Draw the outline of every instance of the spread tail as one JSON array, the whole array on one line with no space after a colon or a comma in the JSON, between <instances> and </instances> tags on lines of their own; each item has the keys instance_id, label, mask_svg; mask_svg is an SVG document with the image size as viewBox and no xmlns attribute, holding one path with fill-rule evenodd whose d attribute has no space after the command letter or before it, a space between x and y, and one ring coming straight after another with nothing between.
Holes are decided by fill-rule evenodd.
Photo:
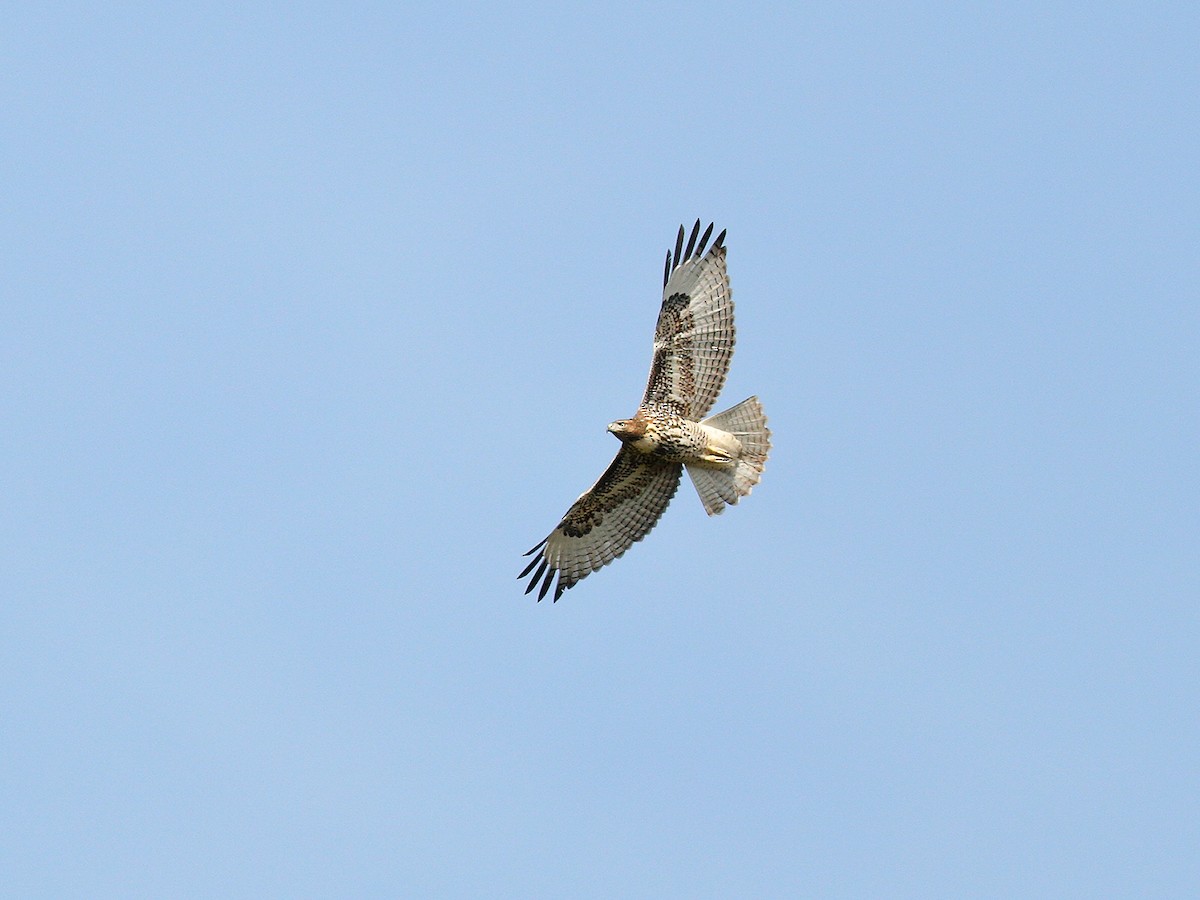
<instances>
[{"instance_id":1,"label":"spread tail","mask_svg":"<svg viewBox=\"0 0 1200 900\"><path fill-rule=\"evenodd\" d=\"M720 514L726 504L736 504L742 496L746 496L759 481L771 448L770 433L761 404L756 397L751 397L729 409L704 420L700 423L736 436L741 445L740 457L730 465L723 467L688 465L687 470L708 514Z\"/></svg>"}]
</instances>

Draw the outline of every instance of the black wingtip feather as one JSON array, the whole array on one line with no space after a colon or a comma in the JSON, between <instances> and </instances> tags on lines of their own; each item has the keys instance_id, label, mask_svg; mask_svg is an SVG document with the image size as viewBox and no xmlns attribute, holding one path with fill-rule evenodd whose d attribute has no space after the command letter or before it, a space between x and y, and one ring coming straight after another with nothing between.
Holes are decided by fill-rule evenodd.
<instances>
[{"instance_id":1,"label":"black wingtip feather","mask_svg":"<svg viewBox=\"0 0 1200 900\"><path fill-rule=\"evenodd\" d=\"M568 586L563 584L561 576L556 586L555 594L553 600L556 603Z\"/></svg>"},{"instance_id":2,"label":"black wingtip feather","mask_svg":"<svg viewBox=\"0 0 1200 900\"><path fill-rule=\"evenodd\" d=\"M526 596L527 595L532 592L537 585L542 576L544 571L548 564L548 561L544 559L539 560L541 565L533 575L525 591Z\"/></svg>"},{"instance_id":3,"label":"black wingtip feather","mask_svg":"<svg viewBox=\"0 0 1200 900\"><path fill-rule=\"evenodd\" d=\"M521 573L518 577L518 579L522 579L528 575L530 571L532 571L539 562L545 562L544 557L535 557Z\"/></svg>"},{"instance_id":4,"label":"black wingtip feather","mask_svg":"<svg viewBox=\"0 0 1200 900\"><path fill-rule=\"evenodd\" d=\"M548 536L528 551L521 555L528 556L534 553L538 550L545 546L548 541Z\"/></svg>"},{"instance_id":5,"label":"black wingtip feather","mask_svg":"<svg viewBox=\"0 0 1200 900\"><path fill-rule=\"evenodd\" d=\"M692 258L700 228L700 219L698 218L695 222L693 229L690 235L684 257L685 260Z\"/></svg>"},{"instance_id":6,"label":"black wingtip feather","mask_svg":"<svg viewBox=\"0 0 1200 900\"><path fill-rule=\"evenodd\" d=\"M664 268L663 286L665 290L670 278L671 272L690 259L703 256L704 252L714 228L715 223L710 223L700 236L700 229L701 219L696 219L685 249L684 240L686 229L682 224L679 229L673 253L670 249L667 251ZM710 252L715 251L722 246L727 231L723 230L712 245Z\"/></svg>"},{"instance_id":7,"label":"black wingtip feather","mask_svg":"<svg viewBox=\"0 0 1200 900\"><path fill-rule=\"evenodd\" d=\"M546 596L551 583L557 570L553 568L551 568L547 571L538 596L538 603Z\"/></svg>"}]
</instances>

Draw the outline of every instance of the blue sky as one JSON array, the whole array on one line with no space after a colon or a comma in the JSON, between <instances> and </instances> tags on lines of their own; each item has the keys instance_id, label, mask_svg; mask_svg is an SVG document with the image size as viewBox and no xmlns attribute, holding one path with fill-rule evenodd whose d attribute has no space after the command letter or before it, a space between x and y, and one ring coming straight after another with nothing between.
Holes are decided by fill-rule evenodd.
<instances>
[{"instance_id":1,"label":"blue sky","mask_svg":"<svg viewBox=\"0 0 1200 900\"><path fill-rule=\"evenodd\" d=\"M465 896L1176 897L1200 893L1200 612L1200 364L1199 15L1184 4L820 4L626 5L574 8L372 4L33 5L7 13L2 49L0 384L3 558L0 574L0 869L13 896ZM520 554L546 534L617 449L604 425L633 411L645 381L664 253L681 221L725 227L740 339L721 407L758 393L770 417L776 450L752 498L710 521L687 482L648 540L550 606L522 595Z\"/></svg>"}]
</instances>

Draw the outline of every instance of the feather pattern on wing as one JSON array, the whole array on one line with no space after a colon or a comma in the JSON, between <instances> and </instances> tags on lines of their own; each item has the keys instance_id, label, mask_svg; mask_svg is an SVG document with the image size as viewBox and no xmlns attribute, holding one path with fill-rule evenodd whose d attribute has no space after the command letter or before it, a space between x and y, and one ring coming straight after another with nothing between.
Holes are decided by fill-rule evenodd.
<instances>
[{"instance_id":1,"label":"feather pattern on wing","mask_svg":"<svg viewBox=\"0 0 1200 900\"><path fill-rule=\"evenodd\" d=\"M643 408L662 407L693 420L701 419L711 408L723 386L732 356L735 341L732 296L727 274L723 230L705 255L704 249L713 226L709 226L697 244L700 224L697 220L684 250L685 229L681 226L676 241L674 256L668 251L664 277L663 301L656 327L651 370L642 404Z\"/></svg>"},{"instance_id":2,"label":"feather pattern on wing","mask_svg":"<svg viewBox=\"0 0 1200 900\"><path fill-rule=\"evenodd\" d=\"M595 485L578 498L549 536L525 555L538 553L519 577L533 575L525 593L529 593L540 583L539 600L545 597L556 572L558 576L554 599L585 577L621 556L634 543L641 540L656 524L678 488L682 472L682 465L655 459L624 445L611 464Z\"/></svg>"}]
</instances>

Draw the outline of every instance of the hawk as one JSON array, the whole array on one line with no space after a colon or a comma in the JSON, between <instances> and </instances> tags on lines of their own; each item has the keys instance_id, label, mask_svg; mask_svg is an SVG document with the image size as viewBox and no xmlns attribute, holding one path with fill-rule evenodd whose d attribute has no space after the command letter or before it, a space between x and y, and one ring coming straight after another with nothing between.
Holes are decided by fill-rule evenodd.
<instances>
[{"instance_id":1,"label":"hawk","mask_svg":"<svg viewBox=\"0 0 1200 900\"><path fill-rule=\"evenodd\" d=\"M725 381L735 342L731 289L726 269L725 230L719 234L706 255L704 251L714 228L711 223L702 235L697 220L684 249L685 228L680 226L673 254L667 250L662 305L657 321L649 379L641 404L632 418L614 421L606 428L622 443L616 457L598 481L575 501L552 532L524 555L537 554L518 577L531 576L526 595L541 583L538 600L544 599L556 574L554 601L586 576L611 562L651 531L675 495L685 467L709 516L747 495L759 481L772 444L761 404L754 396L721 413L706 418Z\"/></svg>"}]
</instances>

